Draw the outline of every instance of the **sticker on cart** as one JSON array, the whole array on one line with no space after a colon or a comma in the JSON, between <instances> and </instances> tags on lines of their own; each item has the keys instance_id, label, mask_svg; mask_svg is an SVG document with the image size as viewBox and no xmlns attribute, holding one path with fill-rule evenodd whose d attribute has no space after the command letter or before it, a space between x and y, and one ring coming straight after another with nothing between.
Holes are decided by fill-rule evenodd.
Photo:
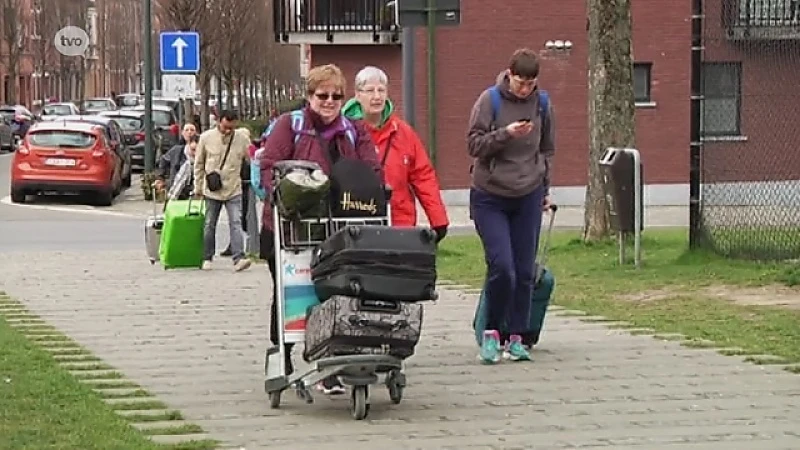
<instances>
[{"instance_id":1,"label":"sticker on cart","mask_svg":"<svg viewBox=\"0 0 800 450\"><path fill-rule=\"evenodd\" d=\"M319 304L311 277L310 263L312 254L309 250L294 254L286 251L283 258L283 271L282 275L284 288L284 328L286 332L305 332L306 313L308 308Z\"/></svg>"}]
</instances>

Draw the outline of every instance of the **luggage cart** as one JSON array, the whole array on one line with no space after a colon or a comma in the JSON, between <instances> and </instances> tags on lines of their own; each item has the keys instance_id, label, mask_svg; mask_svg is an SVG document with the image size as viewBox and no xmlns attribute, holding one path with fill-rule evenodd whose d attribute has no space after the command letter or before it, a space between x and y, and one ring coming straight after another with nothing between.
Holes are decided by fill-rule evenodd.
<instances>
[{"instance_id":1,"label":"luggage cart","mask_svg":"<svg viewBox=\"0 0 800 450\"><path fill-rule=\"evenodd\" d=\"M293 389L298 397L308 404L313 403L312 389L317 383L330 376L338 376L342 383L351 388L350 408L354 420L362 420L367 417L370 408L369 387L380 382L381 376L394 404L400 404L406 383L402 359L387 355L352 355L323 358L313 362L308 370L286 375L285 344L304 343L306 310L310 307L319 304L310 276L310 264L314 249L329 236L348 225L391 225L390 212L387 204L387 215L382 217L348 218L317 218L302 220L288 220L280 215L276 197L272 202L273 221L275 240L277 298L278 345L267 349L265 367L265 390L268 394L271 408L279 408L283 391Z\"/></svg>"}]
</instances>

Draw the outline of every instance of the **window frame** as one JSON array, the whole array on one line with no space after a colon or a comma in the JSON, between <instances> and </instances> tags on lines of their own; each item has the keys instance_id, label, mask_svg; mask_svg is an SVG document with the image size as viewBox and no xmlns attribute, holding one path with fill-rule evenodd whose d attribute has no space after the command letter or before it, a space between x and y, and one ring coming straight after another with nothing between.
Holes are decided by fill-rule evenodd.
<instances>
[{"instance_id":1,"label":"window frame","mask_svg":"<svg viewBox=\"0 0 800 450\"><path fill-rule=\"evenodd\" d=\"M712 138L741 136L742 132L741 128L742 122L741 112L742 108L742 82L743 66L741 61L706 61L702 63L701 72L701 82L703 98L701 102L701 136ZM710 132L706 130L706 112L708 108L706 101L707 99L718 100L729 100L733 99L735 102L735 116L732 128L726 130ZM736 82L735 92L727 95L709 95L706 88L707 68L714 67L727 67L733 74Z\"/></svg>"},{"instance_id":2,"label":"window frame","mask_svg":"<svg viewBox=\"0 0 800 450\"><path fill-rule=\"evenodd\" d=\"M648 104L653 103L652 94L652 72L653 62L633 62L632 78L634 95L634 100L635 104ZM646 97L638 97L636 90L636 74L637 68L644 69L646 77L646 82L645 86L646 92Z\"/></svg>"}]
</instances>

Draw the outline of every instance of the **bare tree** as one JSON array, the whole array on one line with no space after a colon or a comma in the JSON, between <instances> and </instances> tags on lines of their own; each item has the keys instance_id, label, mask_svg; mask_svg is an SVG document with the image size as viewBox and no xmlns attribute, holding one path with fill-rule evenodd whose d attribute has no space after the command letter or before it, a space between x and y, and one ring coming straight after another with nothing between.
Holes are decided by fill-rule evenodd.
<instances>
[{"instance_id":1,"label":"bare tree","mask_svg":"<svg viewBox=\"0 0 800 450\"><path fill-rule=\"evenodd\" d=\"M596 240L606 238L610 232L606 200L603 189L603 179L598 162L608 147L633 147L635 138L634 99L632 76L632 54L630 0L588 0L589 42L589 119L590 144L588 181L585 203L585 217L584 240Z\"/></svg>"},{"instance_id":2,"label":"bare tree","mask_svg":"<svg viewBox=\"0 0 800 450\"><path fill-rule=\"evenodd\" d=\"M20 67L20 61L25 45L25 32L23 24L25 23L25 16L22 9L22 0L0 0L0 20L2 20L2 37L7 52L6 57L6 62L7 74L11 81L6 103L11 104L17 104L17 96L16 81L18 78Z\"/></svg>"}]
</instances>

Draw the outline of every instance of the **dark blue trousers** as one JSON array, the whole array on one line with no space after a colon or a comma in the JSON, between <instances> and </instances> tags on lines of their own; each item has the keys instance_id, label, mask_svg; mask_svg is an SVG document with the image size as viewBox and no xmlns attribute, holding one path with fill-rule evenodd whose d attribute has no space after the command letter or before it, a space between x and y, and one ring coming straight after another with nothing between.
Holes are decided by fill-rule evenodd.
<instances>
[{"instance_id":1,"label":"dark blue trousers","mask_svg":"<svg viewBox=\"0 0 800 450\"><path fill-rule=\"evenodd\" d=\"M505 329L504 324L508 324L507 331L511 334L520 334L528 330L534 277L533 268L537 251L541 226L544 189L540 187L525 196L514 198L496 196L474 188L470 192L470 211L475 227L484 247L487 270L487 279L485 287L488 314L486 330L498 330Z\"/></svg>"}]
</instances>

